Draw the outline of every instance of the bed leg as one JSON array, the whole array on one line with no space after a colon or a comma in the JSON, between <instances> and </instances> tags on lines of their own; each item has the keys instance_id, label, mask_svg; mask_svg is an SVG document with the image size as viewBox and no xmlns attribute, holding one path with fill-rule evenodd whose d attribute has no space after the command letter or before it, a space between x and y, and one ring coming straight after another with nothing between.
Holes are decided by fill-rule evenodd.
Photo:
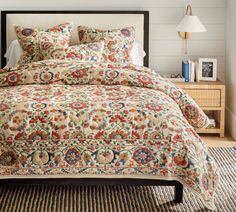
<instances>
[{"instance_id":1,"label":"bed leg","mask_svg":"<svg viewBox=\"0 0 236 212\"><path fill-rule=\"evenodd\" d=\"M180 182L176 181L175 186L175 197L174 202L177 203L182 203L183 199L183 186Z\"/></svg>"}]
</instances>

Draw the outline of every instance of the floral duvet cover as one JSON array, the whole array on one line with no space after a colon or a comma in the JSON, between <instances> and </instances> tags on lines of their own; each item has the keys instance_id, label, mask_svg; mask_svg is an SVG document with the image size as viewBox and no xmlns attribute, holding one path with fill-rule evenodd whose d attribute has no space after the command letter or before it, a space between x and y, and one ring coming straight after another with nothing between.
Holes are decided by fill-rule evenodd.
<instances>
[{"instance_id":1,"label":"floral duvet cover","mask_svg":"<svg viewBox=\"0 0 236 212\"><path fill-rule=\"evenodd\" d=\"M218 178L217 169L213 160L208 154L207 148L193 128L208 126L208 119L202 111L190 97L182 90L170 82L166 81L148 68L141 68L119 64L99 63L81 63L74 61L47 60L16 67L8 70L2 69L0 75L0 179L17 178L56 178L75 177L136 178L155 179L178 180L200 197L208 208L214 209L214 194Z\"/></svg>"}]
</instances>

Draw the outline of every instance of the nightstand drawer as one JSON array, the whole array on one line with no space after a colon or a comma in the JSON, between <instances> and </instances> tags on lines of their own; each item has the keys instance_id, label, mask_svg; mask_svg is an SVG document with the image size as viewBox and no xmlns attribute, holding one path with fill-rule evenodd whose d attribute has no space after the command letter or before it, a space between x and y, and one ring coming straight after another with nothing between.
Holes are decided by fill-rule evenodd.
<instances>
[{"instance_id":1,"label":"nightstand drawer","mask_svg":"<svg viewBox=\"0 0 236 212\"><path fill-rule=\"evenodd\" d=\"M186 89L185 91L194 99L199 106L208 107L220 107L221 105L221 90L215 90L197 89Z\"/></svg>"}]
</instances>

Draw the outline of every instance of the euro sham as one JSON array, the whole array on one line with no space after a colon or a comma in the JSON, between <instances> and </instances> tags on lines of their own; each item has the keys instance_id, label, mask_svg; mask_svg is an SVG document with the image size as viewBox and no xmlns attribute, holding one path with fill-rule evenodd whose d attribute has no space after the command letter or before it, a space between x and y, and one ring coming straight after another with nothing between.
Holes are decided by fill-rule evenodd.
<instances>
[{"instance_id":1,"label":"euro sham","mask_svg":"<svg viewBox=\"0 0 236 212\"><path fill-rule=\"evenodd\" d=\"M33 62L36 62L44 59L41 54L40 51L40 41L44 40L45 43L46 41L48 46L52 49L60 47L61 48L65 48L69 47L71 34L73 29L73 23L69 22L70 23L66 23L55 26L46 30L41 31L37 29L32 28L28 28L17 25L14 26L14 27L18 40L23 51L23 53L19 61L18 60L18 65L21 65Z\"/></svg>"},{"instance_id":2,"label":"euro sham","mask_svg":"<svg viewBox=\"0 0 236 212\"><path fill-rule=\"evenodd\" d=\"M85 26L78 26L77 30L78 32L79 42L82 44L101 41L101 40L105 42L105 46L103 55L104 59L105 62L124 63L131 63L131 59L130 55L133 45L135 38L135 31L134 27L127 27L119 29L105 30L92 28Z\"/></svg>"}]
</instances>

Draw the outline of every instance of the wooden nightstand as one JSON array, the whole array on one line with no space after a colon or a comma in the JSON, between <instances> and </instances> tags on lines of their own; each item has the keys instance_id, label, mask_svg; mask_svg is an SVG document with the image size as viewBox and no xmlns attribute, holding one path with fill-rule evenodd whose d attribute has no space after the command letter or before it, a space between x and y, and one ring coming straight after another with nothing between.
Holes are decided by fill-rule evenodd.
<instances>
[{"instance_id":1,"label":"wooden nightstand","mask_svg":"<svg viewBox=\"0 0 236 212\"><path fill-rule=\"evenodd\" d=\"M195 130L199 133L205 133L220 134L220 137L224 137L225 129L225 85L219 80L215 82L203 82L185 83L181 83L175 82L175 84L185 90L196 102L206 113L211 115L212 116L213 116L216 121L216 128L202 129L197 129Z\"/></svg>"}]
</instances>

